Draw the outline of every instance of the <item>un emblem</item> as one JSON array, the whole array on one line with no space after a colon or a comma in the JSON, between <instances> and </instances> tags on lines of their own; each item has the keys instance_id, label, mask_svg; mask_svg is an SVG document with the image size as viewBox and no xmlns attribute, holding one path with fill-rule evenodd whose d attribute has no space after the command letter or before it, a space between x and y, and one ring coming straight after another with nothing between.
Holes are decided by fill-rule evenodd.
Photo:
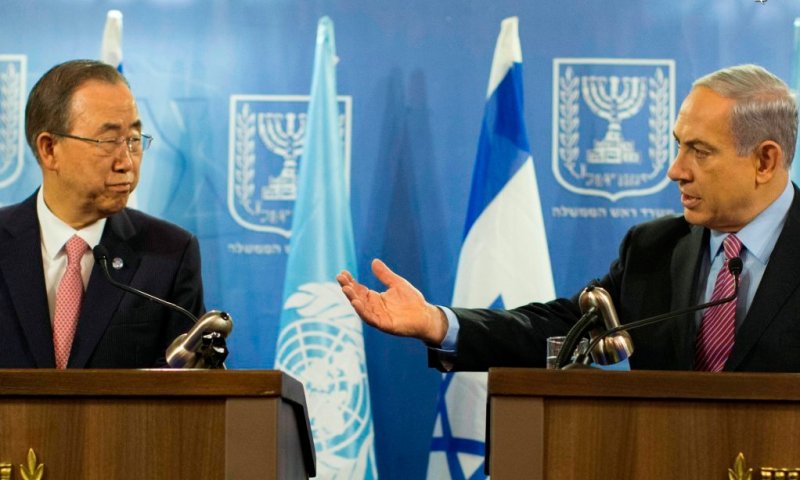
<instances>
[{"instance_id":1,"label":"un emblem","mask_svg":"<svg viewBox=\"0 0 800 480\"><path fill-rule=\"evenodd\" d=\"M367 478L364 474L374 464L373 451L373 436L370 412L369 394L361 322L336 282L303 284L285 300L284 310L295 310L297 318L283 326L279 336L276 366L302 381L308 396L309 414L317 454L319 478L334 479Z\"/></svg>"},{"instance_id":2,"label":"un emblem","mask_svg":"<svg viewBox=\"0 0 800 480\"><path fill-rule=\"evenodd\" d=\"M674 144L671 140L671 128L675 114L675 66L672 60L599 59L556 59L553 64L553 131L552 168L557 181L565 188L575 193L604 197L614 201L627 196L644 196L661 190L670 182L666 175L670 159L674 157Z\"/></svg>"},{"instance_id":3,"label":"un emblem","mask_svg":"<svg viewBox=\"0 0 800 480\"><path fill-rule=\"evenodd\" d=\"M228 206L230 214L239 225L253 231L276 233L286 238L290 237L293 208L297 193L297 173L305 139L306 119L309 96L246 95L231 95L230 100L228 182ZM339 96L340 126L344 148L345 165L349 166L350 156L350 133L352 96Z\"/></svg>"},{"instance_id":4,"label":"un emblem","mask_svg":"<svg viewBox=\"0 0 800 480\"><path fill-rule=\"evenodd\" d=\"M24 155L24 137L23 133L24 117L24 101L25 77L27 69L27 58L23 55L0 55L0 190L14 183L22 172Z\"/></svg>"}]
</instances>

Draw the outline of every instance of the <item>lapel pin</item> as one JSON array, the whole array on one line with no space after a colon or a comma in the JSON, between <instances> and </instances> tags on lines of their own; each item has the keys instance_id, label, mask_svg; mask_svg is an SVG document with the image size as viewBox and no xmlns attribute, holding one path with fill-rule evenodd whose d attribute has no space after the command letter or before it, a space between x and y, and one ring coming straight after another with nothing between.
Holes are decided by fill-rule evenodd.
<instances>
[{"instance_id":1,"label":"lapel pin","mask_svg":"<svg viewBox=\"0 0 800 480\"><path fill-rule=\"evenodd\" d=\"M115 257L112 261L112 267L116 270L120 270L124 265L124 264L123 260L119 257Z\"/></svg>"}]
</instances>

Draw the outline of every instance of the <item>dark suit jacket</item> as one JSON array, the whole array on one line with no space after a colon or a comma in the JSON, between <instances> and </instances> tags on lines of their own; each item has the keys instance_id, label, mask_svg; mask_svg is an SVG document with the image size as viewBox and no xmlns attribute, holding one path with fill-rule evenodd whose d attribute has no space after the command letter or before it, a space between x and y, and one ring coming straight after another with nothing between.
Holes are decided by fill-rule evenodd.
<instances>
[{"instance_id":1,"label":"dark suit jacket","mask_svg":"<svg viewBox=\"0 0 800 480\"><path fill-rule=\"evenodd\" d=\"M0 368L55 368L52 332L45 286L41 250L40 230L36 210L36 194L21 203L0 209ZM95 265L89 280L68 364L68 368L143 368L163 365L166 348L175 337L191 328L191 320L158 304L122 291L111 285L104 276L99 265ZM114 279L175 303L198 315L204 311L201 279L199 245L195 237L176 226L134 210L126 209L108 218L101 241L109 249L110 259L120 257L125 265L119 269L109 268Z\"/></svg>"},{"instance_id":2,"label":"dark suit jacket","mask_svg":"<svg viewBox=\"0 0 800 480\"><path fill-rule=\"evenodd\" d=\"M689 225L682 216L652 221L633 227L622 242L619 256L601 282L611 295L622 324L695 305L699 300L698 273L707 250L709 232L706 228ZM746 317L736 332L734 348L725 367L729 371L779 371L800 372L800 215L800 193L795 185L795 194L786 222L772 253L765 272ZM492 366L545 366L545 339L550 336L564 335L580 316L576 295L571 299L559 299L545 304L535 303L507 311L496 311L454 308L460 322L457 357L454 364L455 370L485 370ZM688 370L692 368L697 328L693 313L652 326L630 331L636 349L630 359L631 369ZM431 365L440 367L435 356L430 355Z\"/></svg>"}]
</instances>

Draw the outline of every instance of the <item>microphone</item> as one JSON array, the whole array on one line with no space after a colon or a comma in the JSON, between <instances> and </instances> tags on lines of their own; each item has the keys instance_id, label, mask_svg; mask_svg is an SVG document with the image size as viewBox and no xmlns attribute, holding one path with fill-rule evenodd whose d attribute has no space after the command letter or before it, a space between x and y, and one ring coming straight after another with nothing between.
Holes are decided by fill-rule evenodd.
<instances>
[{"instance_id":1,"label":"microphone","mask_svg":"<svg viewBox=\"0 0 800 480\"><path fill-rule=\"evenodd\" d=\"M107 280L114 286L132 294L143 297L149 300L157 303L179 312L193 321L191 323L198 323L197 317L187 310L180 306L162 299L140 290L134 288L116 281L110 275L107 264L109 253L105 246L98 244L93 249L93 254L95 261L101 265L101 268Z\"/></svg>"},{"instance_id":2,"label":"microphone","mask_svg":"<svg viewBox=\"0 0 800 480\"><path fill-rule=\"evenodd\" d=\"M591 352L595 362L603 365L616 363L626 359L632 354L634 349L631 337L627 332L621 330L617 333L604 335L604 330L595 328L590 331L590 340L597 340L591 343L592 347L586 349ZM606 290L598 285L590 285L581 294L579 298L579 306L583 312L593 307L597 308L604 322L605 333L621 326L610 295Z\"/></svg>"},{"instance_id":3,"label":"microphone","mask_svg":"<svg viewBox=\"0 0 800 480\"><path fill-rule=\"evenodd\" d=\"M603 332L591 339L590 343L585 352L579 352L573 364L584 365L588 365L589 361L589 356L587 352L591 352L594 357L594 347L608 337L613 337L620 333L626 333L630 330L659 323L665 320L708 308L724 304L733 301L738 297L739 277L743 269L743 262L740 257L734 257L728 260L728 270L734 277L734 290L733 294L727 297L706 303L685 308L677 311L669 312L640 320L623 325L618 325ZM607 364L602 362L598 357L595 357L595 362L602 365Z\"/></svg>"},{"instance_id":4,"label":"microphone","mask_svg":"<svg viewBox=\"0 0 800 480\"><path fill-rule=\"evenodd\" d=\"M232 320L229 314L214 310L207 312L199 319L183 307L122 283L118 282L111 277L108 267L109 252L104 245L98 244L93 249L93 255L96 263L100 265L104 275L110 284L122 290L147 299L180 313L190 319L194 325L189 332L182 334L175 338L166 351L167 364L173 368L225 368L223 363L228 353L224 339L232 330Z\"/></svg>"},{"instance_id":5,"label":"microphone","mask_svg":"<svg viewBox=\"0 0 800 480\"><path fill-rule=\"evenodd\" d=\"M581 338L588 330L593 341L604 333L621 325L609 293L595 280L590 283L581 293L578 300L579 306L583 315L569 331L556 360L556 369L585 367L576 363L570 358ZM592 344L593 350L592 355L597 359L597 363L610 364L626 359L633 351L632 339L626 332L610 336Z\"/></svg>"},{"instance_id":6,"label":"microphone","mask_svg":"<svg viewBox=\"0 0 800 480\"><path fill-rule=\"evenodd\" d=\"M224 312L213 310L203 315L187 333L182 334L175 338L166 351L166 359L169 366L173 368L225 368L223 362L228 353L224 339L231 331L233 327L231 316Z\"/></svg>"}]
</instances>

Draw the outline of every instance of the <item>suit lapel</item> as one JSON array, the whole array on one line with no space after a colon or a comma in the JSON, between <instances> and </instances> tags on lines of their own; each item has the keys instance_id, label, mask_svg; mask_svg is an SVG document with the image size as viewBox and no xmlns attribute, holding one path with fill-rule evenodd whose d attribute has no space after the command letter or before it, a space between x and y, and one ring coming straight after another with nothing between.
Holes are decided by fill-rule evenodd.
<instances>
[{"instance_id":1,"label":"suit lapel","mask_svg":"<svg viewBox=\"0 0 800 480\"><path fill-rule=\"evenodd\" d=\"M673 281L673 288L671 300L671 310L675 311L689 307L697 302L697 281L699 268L707 245L707 229L692 225L690 234L680 240L674 251L671 264L671 274ZM692 364L695 333L695 325L692 320L693 314L679 318L674 321L675 329L675 336L673 341L676 351L676 358L679 362L678 369L690 369Z\"/></svg>"},{"instance_id":2,"label":"suit lapel","mask_svg":"<svg viewBox=\"0 0 800 480\"><path fill-rule=\"evenodd\" d=\"M36 211L36 193L18 206L14 217L5 227L10 234L9 239L5 241L0 249L0 269L4 278L16 313L16 319L20 324L24 336L38 368L55 368L52 333L42 260L40 231Z\"/></svg>"},{"instance_id":3,"label":"suit lapel","mask_svg":"<svg viewBox=\"0 0 800 480\"><path fill-rule=\"evenodd\" d=\"M787 216L787 220L770 257L765 271L744 321L736 333L734 346L724 370L736 370L750 351L758 342L764 332L775 319L787 299L800 285L800 257L797 253L797 247L800 243L800 193L795 186L794 198Z\"/></svg>"},{"instance_id":4,"label":"suit lapel","mask_svg":"<svg viewBox=\"0 0 800 480\"><path fill-rule=\"evenodd\" d=\"M99 264L95 264L91 274L83 304L69 361L69 368L84 368L95 350L98 343L107 329L124 295L123 291L109 283ZM138 254L128 245L127 240L135 234L135 229L124 211L109 217L100 242L109 250L109 268L112 278L123 284L130 284L141 260ZM116 269L111 266L115 258L121 259L123 264L122 268Z\"/></svg>"}]
</instances>

